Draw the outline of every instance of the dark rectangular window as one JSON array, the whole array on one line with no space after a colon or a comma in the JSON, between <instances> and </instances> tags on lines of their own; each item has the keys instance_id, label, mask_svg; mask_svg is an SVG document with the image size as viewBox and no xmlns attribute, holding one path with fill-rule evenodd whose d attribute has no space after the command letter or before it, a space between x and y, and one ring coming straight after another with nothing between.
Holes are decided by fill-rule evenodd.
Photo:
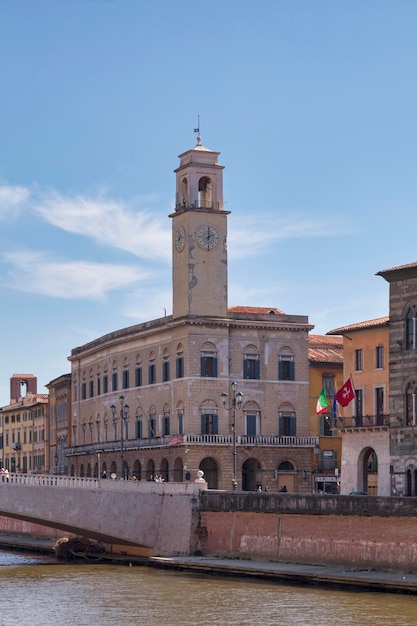
<instances>
[{"instance_id":1,"label":"dark rectangular window","mask_svg":"<svg viewBox=\"0 0 417 626\"><path fill-rule=\"evenodd\" d=\"M183 415L182 413L178 413L178 434L183 434Z\"/></svg>"},{"instance_id":2,"label":"dark rectangular window","mask_svg":"<svg viewBox=\"0 0 417 626\"><path fill-rule=\"evenodd\" d=\"M135 386L138 387L142 386L142 368L141 366L137 366L135 370Z\"/></svg>"},{"instance_id":3,"label":"dark rectangular window","mask_svg":"<svg viewBox=\"0 0 417 626\"><path fill-rule=\"evenodd\" d=\"M148 421L148 437L151 438L155 438L156 436L156 422L155 418L150 418Z\"/></svg>"},{"instance_id":4,"label":"dark rectangular window","mask_svg":"<svg viewBox=\"0 0 417 626\"><path fill-rule=\"evenodd\" d=\"M108 393L108 376L106 373L103 377L103 392L104 394Z\"/></svg>"},{"instance_id":5,"label":"dark rectangular window","mask_svg":"<svg viewBox=\"0 0 417 626\"><path fill-rule=\"evenodd\" d=\"M162 419L162 434L163 436L167 436L170 435L170 419L169 415L164 415Z\"/></svg>"},{"instance_id":6,"label":"dark rectangular window","mask_svg":"<svg viewBox=\"0 0 417 626\"><path fill-rule=\"evenodd\" d=\"M135 423L135 436L137 439L141 439L142 437L142 422L141 420L137 420Z\"/></svg>"},{"instance_id":7,"label":"dark rectangular window","mask_svg":"<svg viewBox=\"0 0 417 626\"><path fill-rule=\"evenodd\" d=\"M332 399L333 399L335 392L335 383L334 376L332 376L326 375L322 377L322 385L324 389L326 397Z\"/></svg>"},{"instance_id":8,"label":"dark rectangular window","mask_svg":"<svg viewBox=\"0 0 417 626\"><path fill-rule=\"evenodd\" d=\"M86 384L84 381L81 386L81 399L84 400L86 399Z\"/></svg>"},{"instance_id":9,"label":"dark rectangular window","mask_svg":"<svg viewBox=\"0 0 417 626\"><path fill-rule=\"evenodd\" d=\"M148 366L148 384L155 384L156 382L156 365L153 363Z\"/></svg>"},{"instance_id":10,"label":"dark rectangular window","mask_svg":"<svg viewBox=\"0 0 417 626\"><path fill-rule=\"evenodd\" d=\"M214 435L218 434L218 418L217 414L202 414L201 419L201 434L206 435Z\"/></svg>"},{"instance_id":11,"label":"dark rectangular window","mask_svg":"<svg viewBox=\"0 0 417 626\"><path fill-rule=\"evenodd\" d=\"M246 417L246 435L249 436L256 436L257 434L257 415L255 414L256 415L247 414Z\"/></svg>"},{"instance_id":12,"label":"dark rectangular window","mask_svg":"<svg viewBox=\"0 0 417 626\"><path fill-rule=\"evenodd\" d=\"M285 355L280 357L278 365L278 379L282 381L295 381L295 370L293 357Z\"/></svg>"},{"instance_id":13,"label":"dark rectangular window","mask_svg":"<svg viewBox=\"0 0 417 626\"><path fill-rule=\"evenodd\" d=\"M90 380L89 383L89 396L90 398L94 397L94 385L93 380Z\"/></svg>"},{"instance_id":14,"label":"dark rectangular window","mask_svg":"<svg viewBox=\"0 0 417 626\"><path fill-rule=\"evenodd\" d=\"M164 360L162 364L162 381L165 382L169 381L170 377L170 373L169 362L168 360Z\"/></svg>"},{"instance_id":15,"label":"dark rectangular window","mask_svg":"<svg viewBox=\"0 0 417 626\"><path fill-rule=\"evenodd\" d=\"M323 415L323 414L319 416L320 418L320 435L328 437L333 435L333 417L329 415Z\"/></svg>"},{"instance_id":16,"label":"dark rectangular window","mask_svg":"<svg viewBox=\"0 0 417 626\"><path fill-rule=\"evenodd\" d=\"M183 356L178 356L176 359L176 378L180 378L184 377L184 361Z\"/></svg>"},{"instance_id":17,"label":"dark rectangular window","mask_svg":"<svg viewBox=\"0 0 417 626\"><path fill-rule=\"evenodd\" d=\"M112 391L117 391L118 389L118 376L117 372L113 372L112 377Z\"/></svg>"},{"instance_id":18,"label":"dark rectangular window","mask_svg":"<svg viewBox=\"0 0 417 626\"><path fill-rule=\"evenodd\" d=\"M215 355L208 353L203 353L201 357L201 377L217 377L217 358Z\"/></svg>"},{"instance_id":19,"label":"dark rectangular window","mask_svg":"<svg viewBox=\"0 0 417 626\"><path fill-rule=\"evenodd\" d=\"M99 377L97 377L97 395L101 395L101 378Z\"/></svg>"},{"instance_id":20,"label":"dark rectangular window","mask_svg":"<svg viewBox=\"0 0 417 626\"><path fill-rule=\"evenodd\" d=\"M375 399L376 415L379 416L384 414L384 388L382 387L379 387L375 388Z\"/></svg>"},{"instance_id":21,"label":"dark rectangular window","mask_svg":"<svg viewBox=\"0 0 417 626\"><path fill-rule=\"evenodd\" d=\"M129 387L129 371L130 370L127 369L123 370L122 379L123 390L124 389L128 389Z\"/></svg>"},{"instance_id":22,"label":"dark rectangular window","mask_svg":"<svg viewBox=\"0 0 417 626\"><path fill-rule=\"evenodd\" d=\"M296 420L295 415L291 414L283 414L279 416L279 436L296 436Z\"/></svg>"},{"instance_id":23,"label":"dark rectangular window","mask_svg":"<svg viewBox=\"0 0 417 626\"><path fill-rule=\"evenodd\" d=\"M360 419L363 415L363 390L361 389L355 389L355 413L356 417L360 417Z\"/></svg>"},{"instance_id":24,"label":"dark rectangular window","mask_svg":"<svg viewBox=\"0 0 417 626\"><path fill-rule=\"evenodd\" d=\"M245 357L243 364L243 374L245 379L260 379L260 364L258 358Z\"/></svg>"},{"instance_id":25,"label":"dark rectangular window","mask_svg":"<svg viewBox=\"0 0 417 626\"><path fill-rule=\"evenodd\" d=\"M383 369L384 367L384 347L382 346L377 346L376 349L375 355L376 365L376 369Z\"/></svg>"},{"instance_id":26,"label":"dark rectangular window","mask_svg":"<svg viewBox=\"0 0 417 626\"><path fill-rule=\"evenodd\" d=\"M356 349L354 353L354 357L355 363L354 362L355 371L362 371L363 369L363 350L361 349Z\"/></svg>"}]
</instances>

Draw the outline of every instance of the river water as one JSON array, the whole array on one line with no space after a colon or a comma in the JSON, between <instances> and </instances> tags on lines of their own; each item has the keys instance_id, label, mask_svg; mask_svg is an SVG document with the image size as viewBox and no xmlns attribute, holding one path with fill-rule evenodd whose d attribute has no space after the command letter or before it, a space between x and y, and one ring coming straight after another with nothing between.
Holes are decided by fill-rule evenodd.
<instances>
[{"instance_id":1,"label":"river water","mask_svg":"<svg viewBox=\"0 0 417 626\"><path fill-rule=\"evenodd\" d=\"M62 564L48 558L0 552L0 626L67 626L128 626L132 625L155 626L240 626L244 625L287 626L417 626L417 596L380 593L356 592L295 586L233 578L223 578L167 571L140 566L89 564Z\"/></svg>"}]
</instances>

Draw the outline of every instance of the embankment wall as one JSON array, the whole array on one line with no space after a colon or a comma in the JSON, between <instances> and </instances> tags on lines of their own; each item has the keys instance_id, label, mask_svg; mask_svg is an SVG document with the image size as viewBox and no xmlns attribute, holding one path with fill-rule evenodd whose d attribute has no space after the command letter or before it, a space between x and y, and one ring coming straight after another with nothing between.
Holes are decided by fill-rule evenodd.
<instances>
[{"instance_id":1,"label":"embankment wall","mask_svg":"<svg viewBox=\"0 0 417 626\"><path fill-rule=\"evenodd\" d=\"M355 568L417 572L417 498L394 498L309 496L256 494L223 494L220 498L214 493L209 491L200 495L200 548L204 555L306 564L343 566Z\"/></svg>"}]
</instances>

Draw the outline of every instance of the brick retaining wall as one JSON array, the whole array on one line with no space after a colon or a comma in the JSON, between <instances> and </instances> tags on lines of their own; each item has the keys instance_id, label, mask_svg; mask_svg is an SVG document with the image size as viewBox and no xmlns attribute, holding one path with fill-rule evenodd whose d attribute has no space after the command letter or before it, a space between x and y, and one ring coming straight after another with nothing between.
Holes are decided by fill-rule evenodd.
<instances>
[{"instance_id":1,"label":"brick retaining wall","mask_svg":"<svg viewBox=\"0 0 417 626\"><path fill-rule=\"evenodd\" d=\"M312 497L302 508L302 496L289 496L277 500L282 506L273 506L274 497L269 498L267 494L244 494L245 502L238 494L230 494L229 507L224 493L219 501L210 491L201 496L200 519L200 547L204 555L321 565L341 565L354 568L383 569L417 572L417 538L416 499L405 499L402 515L400 498L343 498ZM221 499L223 510L219 510L215 503L219 504ZM315 506L314 512L307 510ZM236 505L240 497L240 507ZM330 512L325 512L327 504Z\"/></svg>"}]
</instances>

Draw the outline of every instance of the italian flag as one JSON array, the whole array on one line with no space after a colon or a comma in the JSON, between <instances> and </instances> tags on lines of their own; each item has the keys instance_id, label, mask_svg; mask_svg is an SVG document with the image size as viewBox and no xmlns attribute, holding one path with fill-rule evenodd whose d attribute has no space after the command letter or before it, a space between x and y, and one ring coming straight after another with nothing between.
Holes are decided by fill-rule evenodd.
<instances>
[{"instance_id":1,"label":"italian flag","mask_svg":"<svg viewBox=\"0 0 417 626\"><path fill-rule=\"evenodd\" d=\"M328 410L329 404L326 398L326 397L324 389L323 387L317 401L316 413L319 414L326 412Z\"/></svg>"}]
</instances>

